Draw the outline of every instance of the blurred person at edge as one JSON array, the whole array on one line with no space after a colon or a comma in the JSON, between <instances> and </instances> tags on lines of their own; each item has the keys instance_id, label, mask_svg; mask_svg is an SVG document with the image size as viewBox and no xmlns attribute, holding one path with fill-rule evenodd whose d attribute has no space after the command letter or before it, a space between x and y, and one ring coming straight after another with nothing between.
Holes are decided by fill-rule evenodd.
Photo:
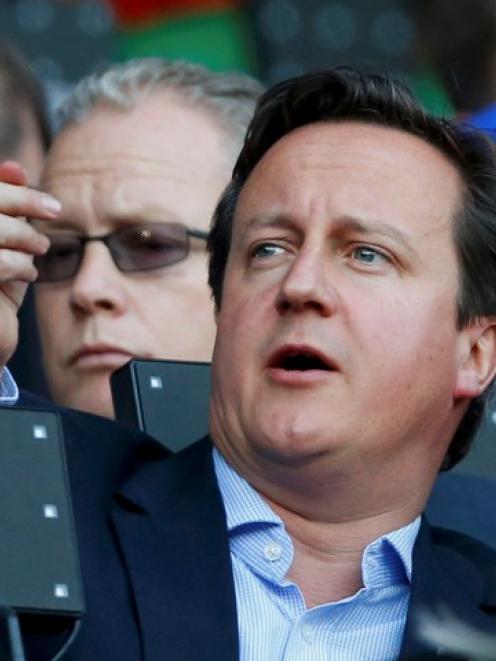
<instances>
[{"instance_id":1,"label":"blurred person at edge","mask_svg":"<svg viewBox=\"0 0 496 661\"><path fill-rule=\"evenodd\" d=\"M0 160L16 160L23 166L29 184L36 185L39 180L45 152L48 148L50 139L50 131L43 92L22 54L10 43L1 37L0 42L0 97L3 101L0 105Z\"/></svg>"},{"instance_id":2,"label":"blurred person at edge","mask_svg":"<svg viewBox=\"0 0 496 661\"><path fill-rule=\"evenodd\" d=\"M21 184L28 183L33 186L38 185L45 154L50 142L50 127L43 89L33 73L23 53L2 35L0 42L0 161L15 161L21 164L22 171L16 166L12 170L12 163L7 163L7 168L2 167L2 173L0 187L4 184ZM46 386L41 366L40 349L36 328L33 297L30 291L20 312L18 323L16 316L8 315L4 318L13 324L5 336L15 338L20 334L18 349L9 364L19 380L19 385L28 385L37 392L46 394ZM0 285L12 298L17 309L27 289L27 281L9 285L4 282L5 269L0 265ZM0 346L0 355L9 353L4 346ZM25 223L25 219L20 219L16 222ZM0 223L5 220L0 214ZM2 249L6 245L2 242Z\"/></svg>"},{"instance_id":3,"label":"blurred person at edge","mask_svg":"<svg viewBox=\"0 0 496 661\"><path fill-rule=\"evenodd\" d=\"M217 201L227 183L262 86L241 74L218 74L191 63L151 58L115 65L80 82L61 110L61 125L48 154L41 181L42 189L56 198L63 207L55 222L34 224L51 239L50 251L34 260L39 274L35 289L36 308L47 380L56 403L113 418L109 374L133 357L210 361L215 329L212 303L207 284L205 241L211 217Z\"/></svg>"}]
</instances>

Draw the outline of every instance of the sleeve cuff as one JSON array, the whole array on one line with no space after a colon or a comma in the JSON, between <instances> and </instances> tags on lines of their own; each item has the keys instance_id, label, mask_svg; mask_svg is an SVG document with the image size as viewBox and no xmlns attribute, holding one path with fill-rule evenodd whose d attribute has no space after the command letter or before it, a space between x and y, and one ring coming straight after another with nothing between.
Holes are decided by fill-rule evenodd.
<instances>
[{"instance_id":1,"label":"sleeve cuff","mask_svg":"<svg viewBox=\"0 0 496 661\"><path fill-rule=\"evenodd\" d=\"M12 375L6 366L0 373L0 405L12 405L16 403L19 397L19 392L18 387Z\"/></svg>"}]
</instances>

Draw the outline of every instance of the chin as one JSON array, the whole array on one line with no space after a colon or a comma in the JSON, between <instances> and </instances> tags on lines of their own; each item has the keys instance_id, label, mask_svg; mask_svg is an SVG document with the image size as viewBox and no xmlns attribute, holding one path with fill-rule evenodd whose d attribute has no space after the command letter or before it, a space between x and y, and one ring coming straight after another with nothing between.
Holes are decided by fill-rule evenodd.
<instances>
[{"instance_id":1,"label":"chin","mask_svg":"<svg viewBox=\"0 0 496 661\"><path fill-rule=\"evenodd\" d=\"M53 396L56 403L67 407L101 416L107 418L114 419L114 412L108 375L88 380L82 379L78 388L70 390L69 388L59 389L60 395L58 397L56 389Z\"/></svg>"},{"instance_id":2,"label":"chin","mask_svg":"<svg viewBox=\"0 0 496 661\"><path fill-rule=\"evenodd\" d=\"M83 402L79 409L86 412L96 415L111 419L115 419L114 408L111 400L105 401L102 400L96 401L93 399L87 402Z\"/></svg>"},{"instance_id":3,"label":"chin","mask_svg":"<svg viewBox=\"0 0 496 661\"><path fill-rule=\"evenodd\" d=\"M328 434L323 434L322 430L318 431L309 429L304 430L291 428L290 430L286 429L279 430L278 434L273 428L268 433L259 435L253 445L257 448L258 453L263 455L270 460L279 463L291 465L299 465L311 463L323 455L328 454L331 449Z\"/></svg>"}]
</instances>

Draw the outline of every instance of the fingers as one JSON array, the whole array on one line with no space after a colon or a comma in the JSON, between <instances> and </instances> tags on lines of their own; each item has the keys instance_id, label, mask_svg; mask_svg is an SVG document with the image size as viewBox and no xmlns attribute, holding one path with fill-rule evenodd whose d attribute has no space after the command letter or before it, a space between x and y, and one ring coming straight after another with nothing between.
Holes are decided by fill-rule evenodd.
<instances>
[{"instance_id":1,"label":"fingers","mask_svg":"<svg viewBox=\"0 0 496 661\"><path fill-rule=\"evenodd\" d=\"M31 255L42 255L48 250L50 242L46 236L39 232L32 226L19 218L4 215L0 213L0 249L7 249L25 252Z\"/></svg>"},{"instance_id":2,"label":"fingers","mask_svg":"<svg viewBox=\"0 0 496 661\"><path fill-rule=\"evenodd\" d=\"M21 282L31 282L35 280L37 276L37 271L33 264L31 256L24 253L10 250L0 249L0 283Z\"/></svg>"},{"instance_id":3,"label":"fingers","mask_svg":"<svg viewBox=\"0 0 496 661\"><path fill-rule=\"evenodd\" d=\"M27 188L26 174L18 163L11 161L0 162L0 338L0 367L10 355L15 346L17 335L17 311L22 301L28 283L36 279L37 271L33 264L33 255L42 255L48 248L49 240L20 217L34 217L41 220L49 220L57 217L61 207L57 200L42 192Z\"/></svg>"},{"instance_id":4,"label":"fingers","mask_svg":"<svg viewBox=\"0 0 496 661\"><path fill-rule=\"evenodd\" d=\"M48 194L26 187L26 175L22 167L16 161L2 161L0 165L0 213L15 216L33 217L38 219L49 220L57 217L61 209L60 203L54 198Z\"/></svg>"},{"instance_id":5,"label":"fingers","mask_svg":"<svg viewBox=\"0 0 496 661\"><path fill-rule=\"evenodd\" d=\"M49 220L57 217L61 209L60 203L53 197L45 193L14 184L10 184L0 181L0 213L11 216L20 216L34 218L42 220ZM0 232L3 231L0 224Z\"/></svg>"},{"instance_id":6,"label":"fingers","mask_svg":"<svg viewBox=\"0 0 496 661\"><path fill-rule=\"evenodd\" d=\"M27 185L27 177L25 171L19 163L15 161L4 161L0 163L0 181L16 185Z\"/></svg>"},{"instance_id":7,"label":"fingers","mask_svg":"<svg viewBox=\"0 0 496 661\"><path fill-rule=\"evenodd\" d=\"M32 217L47 220L57 217L61 209L60 203L54 198L48 194L26 187L27 180L25 171L20 164L14 161L2 161L0 165L0 213L17 216Z\"/></svg>"},{"instance_id":8,"label":"fingers","mask_svg":"<svg viewBox=\"0 0 496 661\"><path fill-rule=\"evenodd\" d=\"M43 220L49 220L57 217L60 210L60 205L57 200L46 194L26 187L26 176L21 166L17 162L5 161L0 164L0 299L8 296L7 292L16 287L23 291L22 284L36 280L37 272L33 264L33 256L45 254L49 246L49 239L39 232L31 225L25 222L24 217L28 216Z\"/></svg>"},{"instance_id":9,"label":"fingers","mask_svg":"<svg viewBox=\"0 0 496 661\"><path fill-rule=\"evenodd\" d=\"M17 312L24 298L28 286L28 282L24 282L17 280L19 281L4 283L0 283L0 317L2 320L2 335L0 336L0 340L4 338L5 328L5 324L8 323L7 317L9 312L13 312L16 318L17 316ZM1 358L1 350L0 353L0 366L3 364Z\"/></svg>"}]
</instances>

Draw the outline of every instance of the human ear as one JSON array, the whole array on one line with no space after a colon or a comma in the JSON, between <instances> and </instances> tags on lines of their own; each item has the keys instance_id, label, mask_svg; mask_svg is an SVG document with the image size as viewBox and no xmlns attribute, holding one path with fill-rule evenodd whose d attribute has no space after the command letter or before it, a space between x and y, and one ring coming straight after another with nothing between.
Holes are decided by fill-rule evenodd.
<instances>
[{"instance_id":1,"label":"human ear","mask_svg":"<svg viewBox=\"0 0 496 661\"><path fill-rule=\"evenodd\" d=\"M496 318L479 318L461 332L464 348L462 360L459 366L453 394L454 399L478 397L486 388L490 384L496 373Z\"/></svg>"}]
</instances>

